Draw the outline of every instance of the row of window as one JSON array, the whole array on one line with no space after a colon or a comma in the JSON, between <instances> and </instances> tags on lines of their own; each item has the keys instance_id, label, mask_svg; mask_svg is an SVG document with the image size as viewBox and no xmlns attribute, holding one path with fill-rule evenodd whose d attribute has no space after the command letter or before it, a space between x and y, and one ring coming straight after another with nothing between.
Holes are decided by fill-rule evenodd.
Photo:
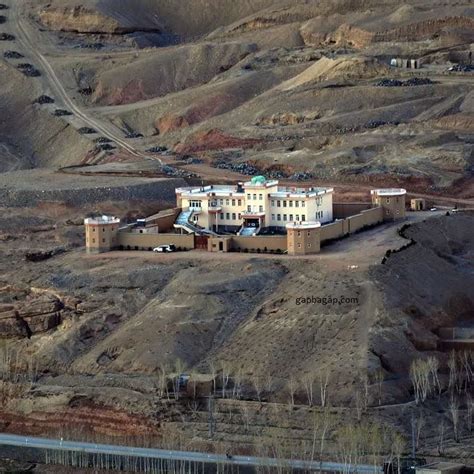
<instances>
[{"instance_id":1,"label":"row of window","mask_svg":"<svg viewBox=\"0 0 474 474\"><path fill-rule=\"evenodd\" d=\"M96 239L94 237L92 240L93 245L94 244L96 243ZM106 240L104 237L102 240L102 243L105 243L106 241ZM86 237L86 241L87 245L89 243L89 239L87 238Z\"/></svg>"},{"instance_id":2,"label":"row of window","mask_svg":"<svg viewBox=\"0 0 474 474\"><path fill-rule=\"evenodd\" d=\"M96 232L96 227L92 227L92 232ZM115 229L115 227L113 227L112 226L111 231L114 231ZM104 228L102 228L102 232L104 232L107 230Z\"/></svg>"},{"instance_id":3,"label":"row of window","mask_svg":"<svg viewBox=\"0 0 474 474\"><path fill-rule=\"evenodd\" d=\"M253 200L257 200L257 194L253 194L253 195L249 193L248 195L247 193L247 200L251 201L253 197ZM258 194L258 200L263 200L263 194Z\"/></svg>"},{"instance_id":4,"label":"row of window","mask_svg":"<svg viewBox=\"0 0 474 474\"><path fill-rule=\"evenodd\" d=\"M242 206L242 199L219 199L217 203L221 206L223 206L225 202L226 207L227 206L231 205L234 206Z\"/></svg>"},{"instance_id":5,"label":"row of window","mask_svg":"<svg viewBox=\"0 0 474 474\"><path fill-rule=\"evenodd\" d=\"M302 222L306 221L306 216L305 214L299 215L300 214L292 215L294 214L289 214L289 216L286 214L272 214L272 220L275 221L292 222L296 221L298 222ZM290 218L288 220L287 217L289 217Z\"/></svg>"},{"instance_id":6,"label":"row of window","mask_svg":"<svg viewBox=\"0 0 474 474\"><path fill-rule=\"evenodd\" d=\"M225 220L223 219L230 220L241 220L242 218L241 213L220 213L220 219Z\"/></svg>"},{"instance_id":7,"label":"row of window","mask_svg":"<svg viewBox=\"0 0 474 474\"><path fill-rule=\"evenodd\" d=\"M274 207L284 207L282 208L290 207L290 208L294 207L298 208L300 206L304 208L305 206L305 200L301 201L297 200L293 201L294 200L272 200L270 204Z\"/></svg>"}]
</instances>

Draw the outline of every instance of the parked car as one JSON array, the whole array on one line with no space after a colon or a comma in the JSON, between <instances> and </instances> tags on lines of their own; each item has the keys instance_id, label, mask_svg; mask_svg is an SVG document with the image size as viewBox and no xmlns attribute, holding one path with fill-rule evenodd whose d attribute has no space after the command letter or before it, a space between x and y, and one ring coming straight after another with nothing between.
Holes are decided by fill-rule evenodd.
<instances>
[{"instance_id":1,"label":"parked car","mask_svg":"<svg viewBox=\"0 0 474 474\"><path fill-rule=\"evenodd\" d=\"M162 245L153 249L153 252L162 253L176 252L176 246L173 244L169 244L171 245Z\"/></svg>"}]
</instances>

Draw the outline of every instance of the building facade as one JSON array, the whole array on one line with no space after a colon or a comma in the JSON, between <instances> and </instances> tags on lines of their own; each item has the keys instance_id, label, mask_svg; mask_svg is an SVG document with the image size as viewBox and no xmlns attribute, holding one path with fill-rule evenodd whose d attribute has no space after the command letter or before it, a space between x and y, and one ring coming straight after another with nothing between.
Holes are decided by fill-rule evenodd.
<instances>
[{"instance_id":1,"label":"building facade","mask_svg":"<svg viewBox=\"0 0 474 474\"><path fill-rule=\"evenodd\" d=\"M94 218L88 218L84 220L86 241L86 249L88 253L97 253L106 252L116 247L118 242L117 239L120 223L120 219L108 216L102 216Z\"/></svg>"},{"instance_id":2,"label":"building facade","mask_svg":"<svg viewBox=\"0 0 474 474\"><path fill-rule=\"evenodd\" d=\"M176 192L177 196L177 206L190 211L190 219L195 225L215 232L240 230L241 235L253 235L263 228L280 229L284 231L288 223L317 221L321 223L328 223L333 221L333 188L308 188L284 187L280 186L278 181L268 180L261 176L256 176L251 181L233 186L214 185L199 187L178 188Z\"/></svg>"},{"instance_id":3,"label":"building facade","mask_svg":"<svg viewBox=\"0 0 474 474\"><path fill-rule=\"evenodd\" d=\"M384 220L396 220L405 218L406 214L406 189L377 189L371 191L372 201L373 206L378 206L382 207L384 214Z\"/></svg>"},{"instance_id":4,"label":"building facade","mask_svg":"<svg viewBox=\"0 0 474 474\"><path fill-rule=\"evenodd\" d=\"M320 222L296 222L287 224L287 250L289 255L305 255L319 253L320 251L320 240L321 242L320 230L321 226Z\"/></svg>"}]
</instances>

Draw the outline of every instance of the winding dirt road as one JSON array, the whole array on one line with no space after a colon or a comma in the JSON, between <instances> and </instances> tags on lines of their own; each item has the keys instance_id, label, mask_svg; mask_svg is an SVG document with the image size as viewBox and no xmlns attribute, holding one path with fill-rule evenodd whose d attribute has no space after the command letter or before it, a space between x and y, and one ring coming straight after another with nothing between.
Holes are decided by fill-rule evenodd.
<instances>
[{"instance_id":1,"label":"winding dirt road","mask_svg":"<svg viewBox=\"0 0 474 474\"><path fill-rule=\"evenodd\" d=\"M17 36L17 40L30 55L38 61L42 68L43 72L56 96L61 99L65 106L68 107L75 116L83 121L85 125L93 128L135 157L139 157L145 159L152 159L161 162L159 158L150 156L137 149L123 138L124 132L110 123L105 123L90 115L85 111L77 106L67 93L51 65L48 61L46 56L39 51L36 44L32 39L30 32L31 25L22 18L22 1L17 0L11 4L10 9L11 13L10 18L14 25Z\"/></svg>"}]
</instances>

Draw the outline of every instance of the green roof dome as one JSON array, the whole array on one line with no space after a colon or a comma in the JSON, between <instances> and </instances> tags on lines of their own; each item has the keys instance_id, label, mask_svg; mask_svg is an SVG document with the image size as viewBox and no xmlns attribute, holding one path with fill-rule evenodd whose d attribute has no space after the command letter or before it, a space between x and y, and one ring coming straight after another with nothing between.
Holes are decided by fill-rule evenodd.
<instances>
[{"instance_id":1,"label":"green roof dome","mask_svg":"<svg viewBox=\"0 0 474 474\"><path fill-rule=\"evenodd\" d=\"M258 176L256 176L251 179L251 183L255 185L264 184L265 184L266 180L266 179L264 176L260 175Z\"/></svg>"}]
</instances>

